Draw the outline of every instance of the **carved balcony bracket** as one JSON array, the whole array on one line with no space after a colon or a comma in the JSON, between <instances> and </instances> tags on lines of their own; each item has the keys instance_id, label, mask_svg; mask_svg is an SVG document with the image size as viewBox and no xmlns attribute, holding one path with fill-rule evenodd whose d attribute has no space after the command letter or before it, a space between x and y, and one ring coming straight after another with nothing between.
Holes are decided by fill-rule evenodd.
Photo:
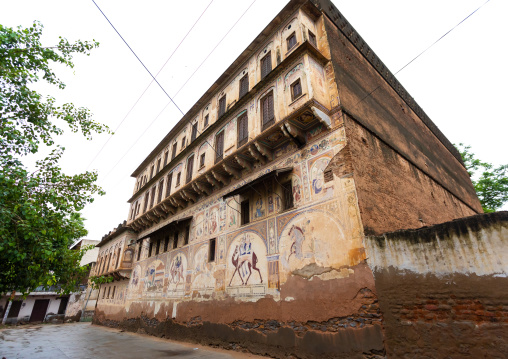
<instances>
[{"instance_id":1,"label":"carved balcony bracket","mask_svg":"<svg viewBox=\"0 0 508 359\"><path fill-rule=\"evenodd\" d=\"M208 182L214 186L218 188L222 187L221 186L221 183L215 179L215 178L211 173L207 173L205 176Z\"/></svg>"},{"instance_id":2,"label":"carved balcony bracket","mask_svg":"<svg viewBox=\"0 0 508 359\"><path fill-rule=\"evenodd\" d=\"M330 129L332 125L331 122L331 118L322 111L319 109L313 106L312 105L311 109L313 113L319 121L325 125L328 129Z\"/></svg>"},{"instance_id":3,"label":"carved balcony bracket","mask_svg":"<svg viewBox=\"0 0 508 359\"><path fill-rule=\"evenodd\" d=\"M241 178L241 172L239 169L232 166L230 164L224 163L223 166L225 170L237 180Z\"/></svg>"},{"instance_id":4,"label":"carved balcony bracket","mask_svg":"<svg viewBox=\"0 0 508 359\"><path fill-rule=\"evenodd\" d=\"M263 165L267 163L267 162L266 158L262 155L254 145L252 145L249 147L249 151L253 157Z\"/></svg>"},{"instance_id":5,"label":"carved balcony bracket","mask_svg":"<svg viewBox=\"0 0 508 359\"><path fill-rule=\"evenodd\" d=\"M259 152L271 161L272 159L273 161L273 151L266 146L261 143L257 141L254 142L254 143Z\"/></svg>"},{"instance_id":6,"label":"carved balcony bracket","mask_svg":"<svg viewBox=\"0 0 508 359\"><path fill-rule=\"evenodd\" d=\"M191 193L190 191L182 190L182 193L194 203L198 202L197 201L197 196Z\"/></svg>"},{"instance_id":7,"label":"carved balcony bracket","mask_svg":"<svg viewBox=\"0 0 508 359\"><path fill-rule=\"evenodd\" d=\"M237 155L235 157L236 160L243 168L249 170L247 171L252 171L253 167L253 163Z\"/></svg>"},{"instance_id":8,"label":"carved balcony bracket","mask_svg":"<svg viewBox=\"0 0 508 359\"><path fill-rule=\"evenodd\" d=\"M228 185L230 183L230 179L228 178L224 175L213 170L212 169L212 173L215 178L219 181L225 185Z\"/></svg>"},{"instance_id":9,"label":"carved balcony bracket","mask_svg":"<svg viewBox=\"0 0 508 359\"><path fill-rule=\"evenodd\" d=\"M212 192L212 188L204 183L196 182L194 184L197 189L203 193L207 194L205 195L210 195Z\"/></svg>"},{"instance_id":10,"label":"carved balcony bracket","mask_svg":"<svg viewBox=\"0 0 508 359\"><path fill-rule=\"evenodd\" d=\"M304 132L289 123L285 123L284 127L285 127L290 137L294 139L298 146L298 147L302 147L306 142L306 137Z\"/></svg>"}]
</instances>

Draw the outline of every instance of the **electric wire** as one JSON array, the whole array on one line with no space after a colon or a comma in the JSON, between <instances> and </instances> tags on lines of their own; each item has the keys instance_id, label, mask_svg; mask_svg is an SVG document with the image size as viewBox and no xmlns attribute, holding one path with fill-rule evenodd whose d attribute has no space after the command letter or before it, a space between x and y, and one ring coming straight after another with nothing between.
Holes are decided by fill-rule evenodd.
<instances>
[{"instance_id":1,"label":"electric wire","mask_svg":"<svg viewBox=\"0 0 508 359\"><path fill-rule=\"evenodd\" d=\"M124 154L115 164L105 176L101 179L101 183L104 183L105 179L111 174L121 161L124 157L125 158L130 151L135 146L150 127L154 124L157 119L168 106L173 103L183 116L184 115L183 111L177 106L172 97L171 97L154 77L148 69L132 49L107 17L97 5L94 0L92 0L113 28L121 38L135 56L140 62L153 79L159 86L170 100L164 107L160 113L153 119L149 125L142 133L134 142ZM205 58L198 67L191 75L186 81L182 87L178 90L174 97L180 92L194 75L197 71L204 63L216 49L219 45L238 23L240 20L247 12L257 0L254 0L247 8L215 46ZM214 147L205 139L205 142L218 154ZM202 131L197 130L201 135Z\"/></svg>"},{"instance_id":2,"label":"electric wire","mask_svg":"<svg viewBox=\"0 0 508 359\"><path fill-rule=\"evenodd\" d=\"M396 72L395 71L394 76L395 76L405 69L422 55L439 42L450 33L464 22L484 6L491 0L488 0L480 6L463 19L449 30L435 41L406 64ZM364 97L351 108L355 108L357 106L375 92L382 85L379 85L371 91Z\"/></svg>"},{"instance_id":3,"label":"electric wire","mask_svg":"<svg viewBox=\"0 0 508 359\"><path fill-rule=\"evenodd\" d=\"M155 77L157 77L167 64L191 32L207 10L213 2L215 0L211 0L209 4L205 8L186 34L182 39L156 74ZM153 83L155 79L152 79L148 85L141 94L121 121L117 126L113 132L117 132L127 118ZM97 158L104 149L107 144L111 139L113 134L108 137L107 140L93 158L88 165L86 169L88 169ZM97 7L99 6L92 0ZM105 16L102 10L101 13Z\"/></svg>"}]
</instances>

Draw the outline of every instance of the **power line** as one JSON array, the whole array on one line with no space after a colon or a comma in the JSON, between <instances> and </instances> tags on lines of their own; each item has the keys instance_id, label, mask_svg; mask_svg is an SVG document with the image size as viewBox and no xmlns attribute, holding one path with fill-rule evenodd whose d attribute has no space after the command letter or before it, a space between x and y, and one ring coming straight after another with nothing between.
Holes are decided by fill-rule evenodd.
<instances>
[{"instance_id":1,"label":"power line","mask_svg":"<svg viewBox=\"0 0 508 359\"><path fill-rule=\"evenodd\" d=\"M167 64L179 48L207 10L213 2L215 0L211 0L209 4L205 8L186 34L182 39L156 74L155 77L157 77ZM114 132L117 132L126 119L147 91L152 84L156 78L152 78L152 79L148 85L141 94L119 124L115 129ZM141 61L119 33L109 20L101 9L97 5L94 0L92 0L99 10L107 20L124 42L134 54L141 63ZM110 135L107 140L91 161L87 167L87 170L103 150L107 144L111 139L113 135Z\"/></svg>"},{"instance_id":2,"label":"power line","mask_svg":"<svg viewBox=\"0 0 508 359\"><path fill-rule=\"evenodd\" d=\"M394 77L395 76L410 65L412 63L422 55L435 45L450 33L474 14L491 0L488 0L472 12L457 24L440 37L429 46L412 59L396 72L394 73ZM362 102L378 89L382 85L378 85L378 86L368 93L368 94L355 104L352 108L354 108Z\"/></svg>"},{"instance_id":3,"label":"power line","mask_svg":"<svg viewBox=\"0 0 508 359\"><path fill-rule=\"evenodd\" d=\"M162 113L171 102L179 109L183 116L183 113L166 91L162 87L158 82L157 82L166 95L170 98L170 102L167 103L162 110L143 132L134 142L128 150L124 154L115 164L107 174L103 177L102 182L106 179L109 174L113 172L113 171L127 154L139 141L149 128L154 124L156 120ZM197 71L216 49L219 45L238 23L240 19L241 19L257 0L254 0L249 6L242 14L216 45L205 58L201 64L197 68L186 81L183 86L179 89L173 97L175 97L185 86L194 75ZM205 142L216 152L215 148L205 139ZM201 135L202 131L197 130ZM147 68L145 67L146 70L151 74ZM136 56L138 60L140 59ZM113 26L111 23L110 21L111 26Z\"/></svg>"}]
</instances>

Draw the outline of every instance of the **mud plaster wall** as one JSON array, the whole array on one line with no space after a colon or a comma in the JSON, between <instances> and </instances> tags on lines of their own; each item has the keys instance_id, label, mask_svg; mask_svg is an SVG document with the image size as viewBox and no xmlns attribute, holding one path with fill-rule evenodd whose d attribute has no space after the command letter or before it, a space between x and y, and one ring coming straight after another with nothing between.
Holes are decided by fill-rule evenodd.
<instances>
[{"instance_id":1,"label":"mud plaster wall","mask_svg":"<svg viewBox=\"0 0 508 359\"><path fill-rule=\"evenodd\" d=\"M425 226L432 225L475 214L473 210L431 178L350 117L344 114L344 119L350 152L350 157L345 159L344 163L349 163L348 159L351 159L358 196L361 215L365 233L375 235L400 229L419 228Z\"/></svg>"},{"instance_id":2,"label":"mud plaster wall","mask_svg":"<svg viewBox=\"0 0 508 359\"><path fill-rule=\"evenodd\" d=\"M382 236L366 238L367 263L373 271L385 328L387 353L389 358L425 357L440 358L503 358L508 351L508 278L508 211L469 217L418 230L393 232Z\"/></svg>"},{"instance_id":3,"label":"mud plaster wall","mask_svg":"<svg viewBox=\"0 0 508 359\"><path fill-rule=\"evenodd\" d=\"M298 357L363 357L363 352L373 356L383 352L381 317L371 271L363 262L362 226L360 220L354 180L349 176L324 181L324 170L330 161L345 145L344 129L340 126L330 133L317 131L306 146L299 151L294 148L280 149L271 168L293 166L292 181L295 208L285 211L278 210L277 197L262 193L252 205L252 223L241 227L233 199L228 205L222 201L220 193L183 211L181 217L192 216L189 244L135 263L130 280L105 284L101 289L94 322L141 331L176 339L198 340L227 346L233 342L253 352L267 351L278 357L298 353ZM207 262L209 238L216 238L217 249L215 262ZM261 168L245 180L249 181L266 172L267 168ZM111 286L116 286L115 295L108 298Z\"/></svg>"},{"instance_id":4,"label":"mud plaster wall","mask_svg":"<svg viewBox=\"0 0 508 359\"><path fill-rule=\"evenodd\" d=\"M374 133L423 171L428 173L447 189L479 213L482 211L468 175L465 169L428 128L421 120L385 81L363 56L336 27L326 15L325 22L328 40L330 44L332 61L335 72L341 105L368 129ZM368 162L369 158L362 157L357 160Z\"/></svg>"}]
</instances>

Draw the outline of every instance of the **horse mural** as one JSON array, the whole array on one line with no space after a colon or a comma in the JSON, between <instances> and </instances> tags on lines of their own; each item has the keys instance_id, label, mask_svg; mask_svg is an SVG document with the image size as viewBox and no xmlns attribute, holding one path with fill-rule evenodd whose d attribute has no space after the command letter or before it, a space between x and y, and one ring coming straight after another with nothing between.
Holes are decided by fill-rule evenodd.
<instances>
[{"instance_id":1,"label":"horse mural","mask_svg":"<svg viewBox=\"0 0 508 359\"><path fill-rule=\"evenodd\" d=\"M256 270L259 275L261 283L263 283L263 281L260 269L257 267L258 259L256 253L252 250L251 245L250 239L245 234L240 244L235 246L235 248L231 258L231 261L235 269L231 278L229 285L230 286L237 271L243 285L247 285L249 279L252 274L252 269ZM245 282L242 275L242 269L246 275L248 270L248 275Z\"/></svg>"}]
</instances>

